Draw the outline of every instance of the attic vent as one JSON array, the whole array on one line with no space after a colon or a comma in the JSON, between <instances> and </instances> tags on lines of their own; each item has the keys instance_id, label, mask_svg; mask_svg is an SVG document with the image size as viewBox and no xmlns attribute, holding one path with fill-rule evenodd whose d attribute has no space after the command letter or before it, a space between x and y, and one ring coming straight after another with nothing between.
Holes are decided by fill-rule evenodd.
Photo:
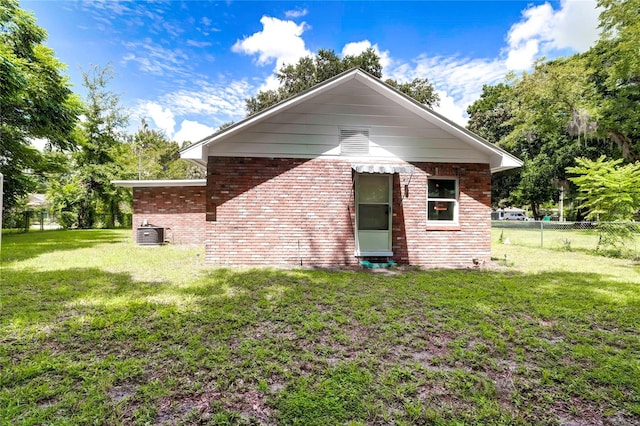
<instances>
[{"instance_id":1,"label":"attic vent","mask_svg":"<svg viewBox=\"0 0 640 426\"><path fill-rule=\"evenodd\" d=\"M369 131L360 129L340 129L340 137L341 155L352 155L369 154Z\"/></svg>"}]
</instances>

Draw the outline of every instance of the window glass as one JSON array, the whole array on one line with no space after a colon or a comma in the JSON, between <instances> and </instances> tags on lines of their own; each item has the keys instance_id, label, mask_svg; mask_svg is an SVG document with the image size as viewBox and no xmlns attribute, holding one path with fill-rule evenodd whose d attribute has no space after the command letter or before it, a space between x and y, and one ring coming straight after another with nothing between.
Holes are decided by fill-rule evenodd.
<instances>
[{"instance_id":1,"label":"window glass","mask_svg":"<svg viewBox=\"0 0 640 426\"><path fill-rule=\"evenodd\" d=\"M428 194L429 198L456 198L456 180L434 179L430 179L428 182Z\"/></svg>"},{"instance_id":2,"label":"window glass","mask_svg":"<svg viewBox=\"0 0 640 426\"><path fill-rule=\"evenodd\" d=\"M359 209L358 226L359 230L389 230L389 206L384 204L373 204L375 205L360 204Z\"/></svg>"},{"instance_id":3,"label":"window glass","mask_svg":"<svg viewBox=\"0 0 640 426\"><path fill-rule=\"evenodd\" d=\"M428 201L428 220L440 220L453 221L455 218L454 212L455 212L455 202L435 201Z\"/></svg>"},{"instance_id":4,"label":"window glass","mask_svg":"<svg viewBox=\"0 0 640 426\"><path fill-rule=\"evenodd\" d=\"M358 201L361 203L389 203L389 182L390 180L388 175L379 174L363 175L359 175L358 190Z\"/></svg>"}]
</instances>

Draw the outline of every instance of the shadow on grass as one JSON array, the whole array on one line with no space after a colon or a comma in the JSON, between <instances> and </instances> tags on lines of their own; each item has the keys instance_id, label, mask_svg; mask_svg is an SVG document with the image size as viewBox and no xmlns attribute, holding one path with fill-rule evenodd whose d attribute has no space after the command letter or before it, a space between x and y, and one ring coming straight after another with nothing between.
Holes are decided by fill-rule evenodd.
<instances>
[{"instance_id":1,"label":"shadow on grass","mask_svg":"<svg viewBox=\"0 0 640 426\"><path fill-rule=\"evenodd\" d=\"M3 235L0 257L0 265L4 266L10 263L24 260L36 257L42 254L55 251L61 251L92 247L98 244L113 243L123 242L123 230L109 230L93 229L91 230L54 230L39 232L20 233Z\"/></svg>"},{"instance_id":2,"label":"shadow on grass","mask_svg":"<svg viewBox=\"0 0 640 426\"><path fill-rule=\"evenodd\" d=\"M127 274L115 274L88 267L60 271L6 270L10 285L3 288L3 305L0 314L3 347L0 365L4 371L0 384L7 389L5 406L21 408L8 416L10 423L61 421L93 423L205 423L217 414L271 424L383 423L385 415L401 423L458 422L511 423L554 423L573 419L567 407L574 407L577 414L633 411L640 379L632 361L639 343L637 328L640 323L640 291L635 284L610 281L601 275L578 273L510 274L476 271L415 271L394 275L347 271L213 270L187 284L139 282ZM584 421L602 424L602 414Z\"/></svg>"},{"instance_id":3,"label":"shadow on grass","mask_svg":"<svg viewBox=\"0 0 640 426\"><path fill-rule=\"evenodd\" d=\"M129 274L121 273L109 273L99 269L89 268L77 268L54 271L35 271L28 269L13 270L8 268L3 271L2 306L0 317L2 326L18 325L23 327L33 323L54 327L62 319L76 315L93 317L103 315L110 309L117 309L140 306L159 294L163 294L171 285L166 282L143 282L133 280Z\"/></svg>"}]
</instances>

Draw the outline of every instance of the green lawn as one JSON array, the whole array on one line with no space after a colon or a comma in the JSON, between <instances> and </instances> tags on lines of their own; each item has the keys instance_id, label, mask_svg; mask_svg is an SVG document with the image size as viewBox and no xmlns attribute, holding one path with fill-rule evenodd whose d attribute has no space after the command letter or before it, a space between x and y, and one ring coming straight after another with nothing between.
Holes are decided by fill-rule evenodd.
<instances>
[{"instance_id":1,"label":"green lawn","mask_svg":"<svg viewBox=\"0 0 640 426\"><path fill-rule=\"evenodd\" d=\"M130 241L131 231L40 231L2 236L0 281L0 424L297 424L301 425L456 424L638 424L640 420L640 269L637 263L568 252L526 248L494 243L494 256L502 268L482 271L400 271L390 274L361 271L214 269L203 266L203 249L173 246L137 247Z\"/></svg>"},{"instance_id":2,"label":"green lawn","mask_svg":"<svg viewBox=\"0 0 640 426\"><path fill-rule=\"evenodd\" d=\"M601 254L615 255L621 258L640 258L640 225L633 224L633 231L624 239L618 240L616 245L598 244L602 236L611 238L616 229L615 225L603 224L604 230L592 229L575 229L570 227L563 229L562 223L554 222L543 223L542 233L539 227L539 223L525 222L508 222L502 223L498 222L493 224L492 233L494 242L498 242L501 235L503 240L513 245L534 248L543 248L547 249L588 253L595 254L599 249Z\"/></svg>"}]
</instances>

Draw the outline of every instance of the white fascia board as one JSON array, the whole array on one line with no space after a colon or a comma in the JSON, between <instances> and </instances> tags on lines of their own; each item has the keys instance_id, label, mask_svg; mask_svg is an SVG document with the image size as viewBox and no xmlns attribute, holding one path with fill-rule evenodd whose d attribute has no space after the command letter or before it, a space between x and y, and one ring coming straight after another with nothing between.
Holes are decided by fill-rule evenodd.
<instances>
[{"instance_id":1,"label":"white fascia board","mask_svg":"<svg viewBox=\"0 0 640 426\"><path fill-rule=\"evenodd\" d=\"M523 162L515 157L507 153L507 155L500 156L496 155L491 155L491 164L490 162L491 172L494 173L512 169L522 167Z\"/></svg>"},{"instance_id":2,"label":"white fascia board","mask_svg":"<svg viewBox=\"0 0 640 426\"><path fill-rule=\"evenodd\" d=\"M112 180L111 183L117 186L133 188L144 187L177 187L200 186L206 186L206 179L192 179L188 180Z\"/></svg>"},{"instance_id":3,"label":"white fascia board","mask_svg":"<svg viewBox=\"0 0 640 426\"><path fill-rule=\"evenodd\" d=\"M397 103L427 121L436 125L442 129L464 141L481 151L489 155L490 159L492 173L504 170L521 167L523 163L517 158L504 150L485 140L479 136L462 127L436 112L430 109L424 105L391 87L373 79L373 77L361 72L354 77L388 99Z\"/></svg>"}]
</instances>

